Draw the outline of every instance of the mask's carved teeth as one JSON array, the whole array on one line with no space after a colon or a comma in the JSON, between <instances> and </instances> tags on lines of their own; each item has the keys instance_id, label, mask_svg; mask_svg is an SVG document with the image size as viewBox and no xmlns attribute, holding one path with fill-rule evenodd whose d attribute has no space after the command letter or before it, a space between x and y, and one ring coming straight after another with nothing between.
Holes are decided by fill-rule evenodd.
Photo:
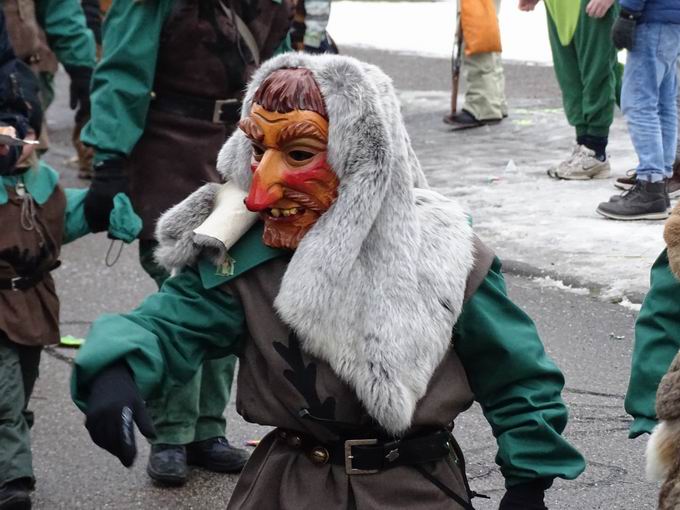
<instances>
[{"instance_id":1,"label":"mask's carved teeth","mask_svg":"<svg viewBox=\"0 0 680 510\"><path fill-rule=\"evenodd\" d=\"M287 217L296 215L304 213L304 208L294 207L287 209L277 208L273 208L269 209L269 215L275 218L283 217Z\"/></svg>"}]
</instances>

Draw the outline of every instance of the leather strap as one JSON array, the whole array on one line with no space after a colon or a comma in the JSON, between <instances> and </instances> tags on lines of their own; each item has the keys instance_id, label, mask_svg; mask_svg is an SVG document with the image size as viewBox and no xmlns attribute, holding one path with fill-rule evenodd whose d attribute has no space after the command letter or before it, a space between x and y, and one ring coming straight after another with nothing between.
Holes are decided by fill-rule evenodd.
<instances>
[{"instance_id":1,"label":"leather strap","mask_svg":"<svg viewBox=\"0 0 680 510\"><path fill-rule=\"evenodd\" d=\"M261 59L259 49L254 36L243 20L230 8L224 4L223 0L219 0L219 4L224 13L230 18L235 25L239 34L246 44L253 58L255 65L259 67Z\"/></svg>"},{"instance_id":2,"label":"leather strap","mask_svg":"<svg viewBox=\"0 0 680 510\"><path fill-rule=\"evenodd\" d=\"M451 434L446 430L439 430L427 434L399 440L385 441L369 438L348 439L327 443L321 442L310 435L294 431L279 429L278 434L279 439L291 447L301 449L312 461L320 463L329 463L344 466L348 475L375 473L398 466L406 466L436 461L440 460L450 455L456 457L451 439Z\"/></svg>"},{"instance_id":3,"label":"leather strap","mask_svg":"<svg viewBox=\"0 0 680 510\"><path fill-rule=\"evenodd\" d=\"M28 276L20 276L9 278L0 278L0 290L19 291L24 291L34 287L43 280L46 275L61 265L61 261L56 261L50 268L45 271L39 272L34 275Z\"/></svg>"},{"instance_id":4,"label":"leather strap","mask_svg":"<svg viewBox=\"0 0 680 510\"><path fill-rule=\"evenodd\" d=\"M240 118L240 113L242 104L240 100L234 98L228 99L211 99L165 92L161 93L159 92L150 103L153 110L203 121L221 124L235 124Z\"/></svg>"}]
</instances>

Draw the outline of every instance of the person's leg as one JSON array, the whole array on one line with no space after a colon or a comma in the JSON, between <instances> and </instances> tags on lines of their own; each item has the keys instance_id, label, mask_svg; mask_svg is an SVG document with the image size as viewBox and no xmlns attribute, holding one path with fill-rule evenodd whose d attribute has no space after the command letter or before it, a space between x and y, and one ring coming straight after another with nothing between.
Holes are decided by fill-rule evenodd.
<instances>
[{"instance_id":1,"label":"person's leg","mask_svg":"<svg viewBox=\"0 0 680 510\"><path fill-rule=\"evenodd\" d=\"M622 110L627 121L629 133L639 160L637 171L638 180L661 182L664 177L664 158L663 143L659 110L659 89L665 73L663 67L657 59L657 50L661 33L661 25L656 23L644 23L637 27L634 50L628 52L624 74L622 92Z\"/></svg>"},{"instance_id":2,"label":"person's leg","mask_svg":"<svg viewBox=\"0 0 680 510\"><path fill-rule=\"evenodd\" d=\"M196 423L199 415L199 400L202 374L200 368L195 376L184 385L164 388L162 394L152 399L147 400L146 404L156 431L156 436L151 442L151 449L147 466L147 472L151 478L158 482L169 485L180 485L187 481L188 471L185 445L193 441Z\"/></svg>"},{"instance_id":3,"label":"person's leg","mask_svg":"<svg viewBox=\"0 0 680 510\"><path fill-rule=\"evenodd\" d=\"M584 135L587 131L582 109L582 86L577 55L573 41L565 47L561 44L556 26L551 16L547 14L548 31L553 61L553 66L556 78L562 94L562 101L565 115L569 124L575 128L577 137Z\"/></svg>"},{"instance_id":4,"label":"person's leg","mask_svg":"<svg viewBox=\"0 0 680 510\"><path fill-rule=\"evenodd\" d=\"M580 20L575 32L573 42L577 55L582 87L582 108L585 130L583 144L594 152L596 157L602 161L606 160L606 149L609 131L613 118L616 101L617 74L617 53L611 40L611 30L619 10L613 5L603 18L592 18L584 11L588 0L582 0L581 6L582 10Z\"/></svg>"},{"instance_id":5,"label":"person's leg","mask_svg":"<svg viewBox=\"0 0 680 510\"><path fill-rule=\"evenodd\" d=\"M229 400L236 362L236 356L228 357L206 361L203 365L199 404L199 416L195 428L194 443L187 445L187 459L189 464L200 466L213 471L224 472L240 472L250 456L246 451L230 445L225 436L226 422L224 415L225 409Z\"/></svg>"},{"instance_id":6,"label":"person's leg","mask_svg":"<svg viewBox=\"0 0 680 510\"><path fill-rule=\"evenodd\" d=\"M664 172L667 179L672 176L672 167L676 156L678 128L677 124L678 118L676 104L678 93L678 83L676 69L680 44L680 27L673 24L663 24L659 46L657 53L666 71L659 88L659 112L661 127L664 158Z\"/></svg>"},{"instance_id":7,"label":"person's leg","mask_svg":"<svg viewBox=\"0 0 680 510\"><path fill-rule=\"evenodd\" d=\"M463 67L466 84L465 100L462 109L470 114L477 120L501 120L507 112L504 89L504 78L500 53L482 53L464 57ZM495 0L497 14L500 7L500 0Z\"/></svg>"},{"instance_id":8,"label":"person's leg","mask_svg":"<svg viewBox=\"0 0 680 510\"><path fill-rule=\"evenodd\" d=\"M211 438L225 435L226 423L224 412L229 400L237 358L233 356L205 361L202 368L203 372L201 383L199 402L199 415L196 425L193 441L200 441Z\"/></svg>"},{"instance_id":9,"label":"person's leg","mask_svg":"<svg viewBox=\"0 0 680 510\"><path fill-rule=\"evenodd\" d=\"M608 177L610 171L608 163L597 159L595 154L583 146L590 141L587 137L587 124L583 109L584 103L582 77L575 38L566 46L561 43L557 29L552 17L547 14L548 30L556 77L562 93L562 98L565 114L570 125L574 126L576 133L576 145L570 157L555 166L548 169L548 175L556 179L579 180L586 180L604 178Z\"/></svg>"},{"instance_id":10,"label":"person's leg","mask_svg":"<svg viewBox=\"0 0 680 510\"><path fill-rule=\"evenodd\" d=\"M0 332L0 405L0 475L0 501L3 505L26 504L30 501L28 490L34 483L34 478L30 445L30 429L33 419L32 413L27 411L27 406L38 371L41 347L24 347L9 341L4 334Z\"/></svg>"},{"instance_id":11,"label":"person's leg","mask_svg":"<svg viewBox=\"0 0 680 510\"><path fill-rule=\"evenodd\" d=\"M636 185L622 196L614 196L609 201L599 204L596 212L608 218L618 220L667 219L670 202L666 188L663 138L659 111L660 105L659 93L664 79L670 70L668 64L664 64L659 52L663 24L657 23L644 23L637 26L633 50L629 51L624 72L622 94L622 109L628 123L629 133L639 160L636 172Z\"/></svg>"}]
</instances>

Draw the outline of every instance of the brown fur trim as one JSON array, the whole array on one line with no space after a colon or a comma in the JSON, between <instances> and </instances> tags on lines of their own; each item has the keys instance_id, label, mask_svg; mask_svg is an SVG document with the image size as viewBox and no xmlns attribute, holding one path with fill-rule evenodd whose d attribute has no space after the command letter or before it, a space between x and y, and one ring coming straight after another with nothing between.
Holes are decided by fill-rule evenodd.
<instances>
[{"instance_id":1,"label":"brown fur trim","mask_svg":"<svg viewBox=\"0 0 680 510\"><path fill-rule=\"evenodd\" d=\"M673 210L672 214L666 223L664 233L664 238L666 242L669 262L671 270L679 279L680 277L680 204L677 204Z\"/></svg>"},{"instance_id":2,"label":"brown fur trim","mask_svg":"<svg viewBox=\"0 0 680 510\"><path fill-rule=\"evenodd\" d=\"M680 418L680 353L678 353L673 360L667 372L661 380L657 390L656 405L656 413L660 420L672 420Z\"/></svg>"},{"instance_id":3,"label":"brown fur trim","mask_svg":"<svg viewBox=\"0 0 680 510\"><path fill-rule=\"evenodd\" d=\"M668 463L669 470L667 476L662 485L659 493L658 506L658 510L678 510L680 507L680 457L678 454L677 443L680 439L676 430L674 434L669 435L666 439L666 451L662 454L668 457L664 460Z\"/></svg>"}]
</instances>

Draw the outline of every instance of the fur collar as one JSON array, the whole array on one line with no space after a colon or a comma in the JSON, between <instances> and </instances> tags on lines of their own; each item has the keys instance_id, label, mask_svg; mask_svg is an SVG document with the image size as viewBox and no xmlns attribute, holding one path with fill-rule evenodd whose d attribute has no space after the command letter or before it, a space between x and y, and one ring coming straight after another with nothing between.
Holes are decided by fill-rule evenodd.
<instances>
[{"instance_id":1,"label":"fur collar","mask_svg":"<svg viewBox=\"0 0 680 510\"><path fill-rule=\"evenodd\" d=\"M664 238L667 244L667 250L670 267L673 273L680 279L680 204L677 204L673 210L672 214L666 223L664 233Z\"/></svg>"},{"instance_id":2,"label":"fur collar","mask_svg":"<svg viewBox=\"0 0 680 510\"><path fill-rule=\"evenodd\" d=\"M304 351L326 361L343 381L352 387L368 413L389 433L399 436L408 430L418 401L424 396L430 379L450 346L452 330L461 309L467 277L473 265L472 230L459 204L431 191L413 187L427 184L410 144L391 82L379 69L347 57L288 53L268 61L257 71L246 93L243 114L249 113L253 94L268 74L281 67L308 67L313 73L324 97L329 117L328 160L340 179L338 200L304 237L289 264L274 304L280 318L298 333ZM178 205L159 222L160 259L195 260L195 252L168 248L167 238L185 249L191 242L182 240L197 211L208 209L204 205L184 207L189 220L177 217ZM245 191L250 185L250 143L239 130L226 143L218 157L218 170ZM184 226L184 234L163 232L168 224ZM201 200L208 197L209 192L199 193Z\"/></svg>"}]
</instances>

